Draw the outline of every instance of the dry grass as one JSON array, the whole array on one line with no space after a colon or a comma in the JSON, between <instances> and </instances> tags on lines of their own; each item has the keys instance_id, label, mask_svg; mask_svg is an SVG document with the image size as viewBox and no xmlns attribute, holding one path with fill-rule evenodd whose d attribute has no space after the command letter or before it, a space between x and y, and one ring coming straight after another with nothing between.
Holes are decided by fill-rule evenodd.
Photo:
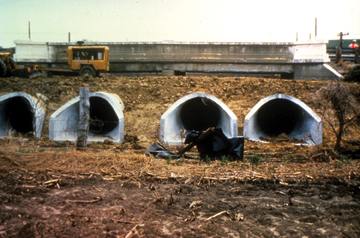
<instances>
[{"instance_id":1,"label":"dry grass","mask_svg":"<svg viewBox=\"0 0 360 238\"><path fill-rule=\"evenodd\" d=\"M265 144L259 144L247 142L244 161L230 161L226 160L210 161L202 161L194 159L166 160L146 156L141 153L130 150L120 150L110 145L105 148L89 148L84 151L75 150L74 146L54 148L49 147L45 148L38 142L29 142L35 145L18 147L15 141L9 140L6 146L1 146L0 153L1 168L22 169L35 172L54 172L68 174L94 174L101 175L106 178L131 178L135 179L144 176L153 176L159 178L189 178L223 180L233 179L238 180L252 180L261 179L288 182L294 181L338 178L342 180L349 180L360 177L360 160L342 159L330 150L326 150L322 147L306 147L290 145L281 142L275 145Z\"/></svg>"}]
</instances>

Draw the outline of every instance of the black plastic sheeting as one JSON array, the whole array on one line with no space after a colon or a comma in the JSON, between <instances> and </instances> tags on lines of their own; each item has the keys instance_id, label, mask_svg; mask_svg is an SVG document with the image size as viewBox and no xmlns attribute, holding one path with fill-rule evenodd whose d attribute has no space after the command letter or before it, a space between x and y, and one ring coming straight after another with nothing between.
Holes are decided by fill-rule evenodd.
<instances>
[{"instance_id":1,"label":"black plastic sheeting","mask_svg":"<svg viewBox=\"0 0 360 238\"><path fill-rule=\"evenodd\" d=\"M210 128L204 131L198 131L192 130L187 132L186 136L185 141L186 146L177 153L172 152L167 149L162 145L158 143L152 144L147 150L145 154L154 156L160 158L175 159L179 158L185 154L189 150L193 147L196 146L199 153L201 159L221 159L226 158L236 160L243 160L244 144L244 137L240 137L227 138L224 134L221 128Z\"/></svg>"},{"instance_id":2,"label":"black plastic sheeting","mask_svg":"<svg viewBox=\"0 0 360 238\"><path fill-rule=\"evenodd\" d=\"M211 128L203 132L195 131L191 131L186 134L185 144L195 144L199 152L201 158L213 158L230 157L233 159L242 159L243 157L244 138L242 137L227 138L224 134L221 128Z\"/></svg>"},{"instance_id":3,"label":"black plastic sheeting","mask_svg":"<svg viewBox=\"0 0 360 238\"><path fill-rule=\"evenodd\" d=\"M168 149L159 143L155 143L151 145L150 145L146 151L145 154L149 156L152 155L156 157L157 158L173 159L177 159L181 157L179 155L169 151Z\"/></svg>"}]
</instances>

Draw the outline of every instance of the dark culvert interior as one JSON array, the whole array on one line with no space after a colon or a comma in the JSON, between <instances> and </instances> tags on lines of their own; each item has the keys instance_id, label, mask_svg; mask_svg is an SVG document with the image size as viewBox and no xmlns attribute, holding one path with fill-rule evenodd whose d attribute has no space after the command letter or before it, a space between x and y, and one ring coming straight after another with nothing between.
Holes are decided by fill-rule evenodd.
<instances>
[{"instance_id":1,"label":"dark culvert interior","mask_svg":"<svg viewBox=\"0 0 360 238\"><path fill-rule=\"evenodd\" d=\"M113 130L118 124L118 118L114 110L110 104L104 99L100 97L90 97L90 122L89 131L95 134L105 134Z\"/></svg>"},{"instance_id":2,"label":"dark culvert interior","mask_svg":"<svg viewBox=\"0 0 360 238\"><path fill-rule=\"evenodd\" d=\"M214 127L218 126L221 119L221 112L219 106L215 103L209 99L201 97L197 97L189 100L184 103L181 108L179 114L180 120L186 130L192 130L201 131L205 130L210 127Z\"/></svg>"},{"instance_id":3,"label":"dark culvert interior","mask_svg":"<svg viewBox=\"0 0 360 238\"><path fill-rule=\"evenodd\" d=\"M303 122L304 118L303 113L303 109L294 103L288 100L280 99L275 99L263 105L258 111L256 117L256 125L258 129L266 137L275 137L283 133L288 135L299 127Z\"/></svg>"},{"instance_id":4,"label":"dark culvert interior","mask_svg":"<svg viewBox=\"0 0 360 238\"><path fill-rule=\"evenodd\" d=\"M19 133L26 133L31 132L35 129L33 127L34 113L32 108L31 105L26 98L18 96L19 97L14 97L9 99L4 102L4 111L6 120L8 121L12 129Z\"/></svg>"}]
</instances>

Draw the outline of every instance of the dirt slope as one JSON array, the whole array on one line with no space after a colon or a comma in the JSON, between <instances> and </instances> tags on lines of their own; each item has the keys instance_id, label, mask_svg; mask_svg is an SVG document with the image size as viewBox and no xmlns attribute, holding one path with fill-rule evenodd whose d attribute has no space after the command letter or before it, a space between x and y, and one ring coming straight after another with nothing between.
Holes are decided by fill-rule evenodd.
<instances>
[{"instance_id":1,"label":"dirt slope","mask_svg":"<svg viewBox=\"0 0 360 238\"><path fill-rule=\"evenodd\" d=\"M245 116L259 99L277 93L283 93L299 98L316 111L320 110L314 100L315 92L330 81L310 81L236 77L200 76L141 76L137 77L106 75L105 77L87 81L74 77L59 77L36 79L10 78L0 79L0 93L22 91L35 95L40 93L47 97L47 117L42 140L36 141L30 137L18 137L0 140L0 237L124 237L128 234L134 237L272 237L276 236L291 237L360 237L360 161L350 157L344 157L332 151L334 138L328 125L324 123L324 144L316 147L298 146L284 142L261 144L247 141L245 145L245 157L243 161L198 161L196 151L189 153L192 158L173 161L145 157L144 150L149 144L157 140L160 115L175 101L188 93L202 91L216 96L231 108L237 116L240 135ZM109 143L92 144L86 150L78 151L71 143L55 143L47 139L47 127L48 117L66 101L77 95L80 86L89 86L92 91L105 91L118 94L125 104L126 141L120 145ZM345 135L345 146L359 146L360 137L359 126L353 125ZM356 97L360 99L360 85L348 83Z\"/></svg>"}]
</instances>

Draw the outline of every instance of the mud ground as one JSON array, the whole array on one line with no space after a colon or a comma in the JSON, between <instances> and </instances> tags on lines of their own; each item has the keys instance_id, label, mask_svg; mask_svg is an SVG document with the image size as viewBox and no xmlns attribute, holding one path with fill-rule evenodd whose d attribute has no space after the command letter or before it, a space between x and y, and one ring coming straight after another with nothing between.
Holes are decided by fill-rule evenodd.
<instances>
[{"instance_id":1,"label":"mud ground","mask_svg":"<svg viewBox=\"0 0 360 238\"><path fill-rule=\"evenodd\" d=\"M79 176L58 174L58 182L44 184L44 179L50 177L45 173L30 173L1 171L0 196L2 203L0 208L1 234L5 237L91 237L122 237L135 227L136 236L153 237L274 237L278 236L291 237L358 237L360 233L360 193L359 184L346 184L335 181L324 181L320 183L308 183L280 184L269 181L236 181L214 182L197 178L189 179L158 179L148 175L134 179L118 179L114 181L104 181L100 176L83 174ZM44 185L38 185L42 180Z\"/></svg>"},{"instance_id":2,"label":"mud ground","mask_svg":"<svg viewBox=\"0 0 360 238\"><path fill-rule=\"evenodd\" d=\"M324 145L314 147L298 146L285 141L263 144L246 141L244 161L199 161L195 150L186 158L174 161L151 158L144 155L145 148L157 139L160 115L177 99L191 92L202 91L218 97L232 109L239 119L239 132L241 132L243 120L250 109L260 99L275 93L284 93L299 98L319 113L321 109L315 99L316 91L330 81L309 81L260 78L205 76L129 76L107 75L102 78L87 80L75 77L56 77L35 79L13 78L0 79L0 93L22 91L35 95L40 93L47 97L47 118L66 101L77 95L80 86L89 86L92 91L105 91L118 94L125 103L126 141L120 145L108 142L91 144L86 150L77 150L72 143L55 143L47 139L47 119L42 140L36 141L29 135L17 135L0 141L0 237L277 237L360 237L360 163L358 154L360 143L359 123L354 123L345 134L343 147L354 152L349 154L339 154L333 151L334 137L329 126L324 122ZM355 83L347 83L356 97L360 99L360 86Z\"/></svg>"}]
</instances>

